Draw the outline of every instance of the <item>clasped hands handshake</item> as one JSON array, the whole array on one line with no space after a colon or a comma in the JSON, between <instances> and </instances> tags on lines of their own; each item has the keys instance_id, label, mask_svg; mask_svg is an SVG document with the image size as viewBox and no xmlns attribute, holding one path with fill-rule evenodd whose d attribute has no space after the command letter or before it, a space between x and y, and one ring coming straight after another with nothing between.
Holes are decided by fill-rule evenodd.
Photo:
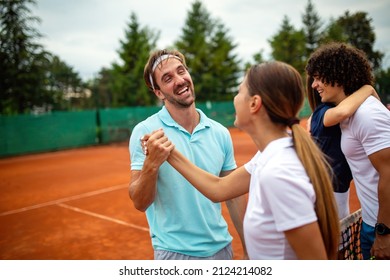
<instances>
[{"instance_id":1,"label":"clasped hands handshake","mask_svg":"<svg viewBox=\"0 0 390 280\"><path fill-rule=\"evenodd\" d=\"M167 160L170 154L175 148L174 144L169 140L162 129L159 129L145 135L140 139L141 145L143 152L146 156L152 157L154 161L158 161L162 163Z\"/></svg>"}]
</instances>

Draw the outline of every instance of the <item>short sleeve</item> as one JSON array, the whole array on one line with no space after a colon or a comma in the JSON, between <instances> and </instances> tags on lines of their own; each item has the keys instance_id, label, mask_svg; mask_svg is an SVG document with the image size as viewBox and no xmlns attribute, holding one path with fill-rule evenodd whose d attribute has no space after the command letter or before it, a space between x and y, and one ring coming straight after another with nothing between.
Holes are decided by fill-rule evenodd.
<instances>
[{"instance_id":1,"label":"short sleeve","mask_svg":"<svg viewBox=\"0 0 390 280\"><path fill-rule=\"evenodd\" d=\"M140 170L142 169L145 158L145 156L142 149L140 141L141 137L148 133L148 131L146 127L141 123L138 123L134 128L131 134L129 144L130 159L131 165L131 170Z\"/></svg>"}]
</instances>

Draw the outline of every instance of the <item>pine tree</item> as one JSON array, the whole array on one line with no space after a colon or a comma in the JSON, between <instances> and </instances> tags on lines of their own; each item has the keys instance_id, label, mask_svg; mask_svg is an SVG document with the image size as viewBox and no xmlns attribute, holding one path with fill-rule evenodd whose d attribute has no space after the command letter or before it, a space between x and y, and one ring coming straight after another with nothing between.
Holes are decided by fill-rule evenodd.
<instances>
[{"instance_id":1,"label":"pine tree","mask_svg":"<svg viewBox=\"0 0 390 280\"><path fill-rule=\"evenodd\" d=\"M198 101L219 100L231 100L233 92L237 92L238 78L241 74L239 66L240 62L237 57L233 52L236 46L228 35L228 31L221 22L214 20L200 1L195 1L192 6L189 12L179 40L175 42L175 47L184 54L194 83L197 99Z\"/></svg>"},{"instance_id":2,"label":"pine tree","mask_svg":"<svg viewBox=\"0 0 390 280\"><path fill-rule=\"evenodd\" d=\"M48 62L47 57L48 53L44 51L43 47L35 41L41 36L33 26L33 23L39 21L39 19L30 15L31 12L28 5L35 4L35 0L10 0L10 1L0 1L0 114L11 114L28 112L35 105L40 105L51 101L44 87L45 72L45 68Z\"/></svg>"},{"instance_id":3,"label":"pine tree","mask_svg":"<svg viewBox=\"0 0 390 280\"><path fill-rule=\"evenodd\" d=\"M305 9L305 13L302 16L302 20L304 27L304 32L306 39L306 48L305 55L307 59L310 55L318 46L319 41L321 34L322 21L320 17L316 11L314 6L311 0L309 0L307 5Z\"/></svg>"},{"instance_id":4,"label":"pine tree","mask_svg":"<svg viewBox=\"0 0 390 280\"><path fill-rule=\"evenodd\" d=\"M239 60L233 51L237 45L233 44L232 39L227 36L228 32L226 28L221 24L217 24L215 34L212 39L211 44L211 69L210 73L212 78L211 82L209 86L210 90L210 95L207 100L232 100L232 98L237 92L238 79L243 75L239 66Z\"/></svg>"},{"instance_id":5,"label":"pine tree","mask_svg":"<svg viewBox=\"0 0 390 280\"><path fill-rule=\"evenodd\" d=\"M151 51L155 48L159 33L153 31L146 27L141 27L135 13L131 13L130 18L130 22L127 26L124 39L120 41L120 48L118 52L120 59L120 63L114 62L110 71L110 75L109 88L112 93L111 107L132 106L136 106L151 105L155 103L155 99L146 86L143 79L143 70Z\"/></svg>"},{"instance_id":6,"label":"pine tree","mask_svg":"<svg viewBox=\"0 0 390 280\"><path fill-rule=\"evenodd\" d=\"M306 44L305 36L303 30L296 30L291 24L289 18L285 15L282 22L280 30L269 40L272 50L272 55L273 59L285 62L295 67L300 73L304 73L305 61L305 49L306 51L305 42Z\"/></svg>"},{"instance_id":7,"label":"pine tree","mask_svg":"<svg viewBox=\"0 0 390 280\"><path fill-rule=\"evenodd\" d=\"M375 41L375 34L372 26L371 25L372 19L368 17L367 12L357 12L354 14L350 15L348 10L345 14L338 19L337 22L343 29L343 33L348 37L347 41L352 45L362 50L366 53L368 58L372 63L374 69L378 69L381 65L384 54L378 51L374 51L373 48Z\"/></svg>"}]
</instances>

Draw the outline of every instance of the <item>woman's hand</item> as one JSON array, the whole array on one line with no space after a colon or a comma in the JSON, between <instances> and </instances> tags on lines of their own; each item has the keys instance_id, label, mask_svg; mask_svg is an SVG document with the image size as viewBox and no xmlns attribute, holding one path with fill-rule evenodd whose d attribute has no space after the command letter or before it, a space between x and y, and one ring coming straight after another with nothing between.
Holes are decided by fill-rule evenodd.
<instances>
[{"instance_id":1,"label":"woman's hand","mask_svg":"<svg viewBox=\"0 0 390 280\"><path fill-rule=\"evenodd\" d=\"M152 132L153 133L146 134L140 139L141 145L143 151L146 156L153 154L154 156L158 156L161 158L167 159L170 153L174 148L175 147L173 143L166 137L164 132L161 128L157 130Z\"/></svg>"}]
</instances>

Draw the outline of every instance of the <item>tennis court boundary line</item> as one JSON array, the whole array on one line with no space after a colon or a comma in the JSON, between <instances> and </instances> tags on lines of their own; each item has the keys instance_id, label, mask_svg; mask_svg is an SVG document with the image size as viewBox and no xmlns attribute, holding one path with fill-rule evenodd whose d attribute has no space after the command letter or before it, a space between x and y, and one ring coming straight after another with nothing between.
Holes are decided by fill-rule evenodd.
<instances>
[{"instance_id":1,"label":"tennis court boundary line","mask_svg":"<svg viewBox=\"0 0 390 280\"><path fill-rule=\"evenodd\" d=\"M101 219L111 222L130 227L136 229L144 231L149 232L149 228L142 227L137 225L125 222L124 221L113 218L100 214L86 210L76 207L68 205L63 203L60 203L56 205L76 212L84 214Z\"/></svg>"},{"instance_id":2,"label":"tennis court boundary line","mask_svg":"<svg viewBox=\"0 0 390 280\"><path fill-rule=\"evenodd\" d=\"M57 205L61 203L62 203L92 196L105 193L122 189L128 187L128 184L120 184L122 185L117 185L105 188L98 190L85 193L68 197L63 198L38 204L25 207L0 213L0 216L7 216L5 215L15 214L23 212L40 208L48 206Z\"/></svg>"}]
</instances>

